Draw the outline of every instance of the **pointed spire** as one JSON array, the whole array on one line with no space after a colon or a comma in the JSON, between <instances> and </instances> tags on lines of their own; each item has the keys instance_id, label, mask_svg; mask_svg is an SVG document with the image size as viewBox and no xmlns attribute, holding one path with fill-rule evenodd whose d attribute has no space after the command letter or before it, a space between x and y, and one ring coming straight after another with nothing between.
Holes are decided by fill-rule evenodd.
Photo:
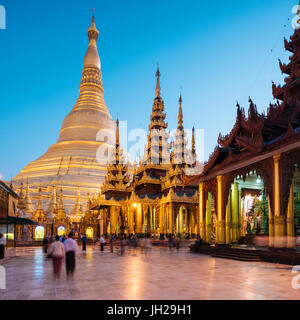
<instances>
[{"instance_id":1,"label":"pointed spire","mask_svg":"<svg viewBox=\"0 0 300 320\"><path fill-rule=\"evenodd\" d=\"M196 153L195 140L195 128L193 125L192 132L192 154L195 154Z\"/></svg>"},{"instance_id":2,"label":"pointed spire","mask_svg":"<svg viewBox=\"0 0 300 320\"><path fill-rule=\"evenodd\" d=\"M156 75L157 80L156 89L156 97L160 97L161 93L160 80L160 76L161 76L159 68L159 66L158 64Z\"/></svg>"},{"instance_id":3,"label":"pointed spire","mask_svg":"<svg viewBox=\"0 0 300 320\"><path fill-rule=\"evenodd\" d=\"M45 215L42 202L42 190L43 189L39 188L39 197L37 209L35 214L35 218L33 218L37 221L40 221L41 222L45 220Z\"/></svg>"},{"instance_id":4,"label":"pointed spire","mask_svg":"<svg viewBox=\"0 0 300 320\"><path fill-rule=\"evenodd\" d=\"M182 129L183 127L183 119L182 104L182 96L180 93L179 104L178 120L178 129Z\"/></svg>"},{"instance_id":5,"label":"pointed spire","mask_svg":"<svg viewBox=\"0 0 300 320\"><path fill-rule=\"evenodd\" d=\"M101 65L100 58L98 53L97 46L97 42L99 34L99 32L96 27L95 23L94 10L93 13L92 22L88 32L89 44L87 52L84 59L84 67L97 67L100 71Z\"/></svg>"}]
</instances>

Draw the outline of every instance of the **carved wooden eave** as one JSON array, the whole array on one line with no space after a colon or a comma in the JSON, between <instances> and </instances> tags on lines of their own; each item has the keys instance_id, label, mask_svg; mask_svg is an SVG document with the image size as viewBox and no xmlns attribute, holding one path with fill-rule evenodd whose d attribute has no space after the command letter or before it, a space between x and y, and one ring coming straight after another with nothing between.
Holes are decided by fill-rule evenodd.
<instances>
[{"instance_id":1,"label":"carved wooden eave","mask_svg":"<svg viewBox=\"0 0 300 320\"><path fill-rule=\"evenodd\" d=\"M163 196L160 203L162 204L171 203L176 203L193 204L197 204L199 201L199 192L197 191L195 191L194 195L190 197L184 194L183 196L178 196L173 190L171 188L168 194Z\"/></svg>"}]
</instances>

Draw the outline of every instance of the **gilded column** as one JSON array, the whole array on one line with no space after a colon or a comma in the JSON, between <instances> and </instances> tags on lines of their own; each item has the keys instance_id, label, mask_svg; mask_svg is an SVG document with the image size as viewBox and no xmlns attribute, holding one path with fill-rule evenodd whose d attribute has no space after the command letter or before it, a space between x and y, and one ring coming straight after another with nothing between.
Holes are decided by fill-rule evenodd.
<instances>
[{"instance_id":1,"label":"gilded column","mask_svg":"<svg viewBox=\"0 0 300 320\"><path fill-rule=\"evenodd\" d=\"M212 196L210 192L208 192L208 199L206 201L206 214L205 218L206 218L205 224L206 230L205 229L206 233L205 239L207 243L210 243L211 241L211 225L212 221L211 216L211 204Z\"/></svg>"},{"instance_id":2,"label":"gilded column","mask_svg":"<svg viewBox=\"0 0 300 320\"><path fill-rule=\"evenodd\" d=\"M173 234L174 232L173 233L174 229L174 222L173 224L174 216L174 210L173 205L171 202L169 205L169 234Z\"/></svg>"},{"instance_id":3,"label":"gilded column","mask_svg":"<svg viewBox=\"0 0 300 320\"><path fill-rule=\"evenodd\" d=\"M269 247L274 247L274 218L273 214L271 210L270 199L270 197L268 197L268 208L269 224Z\"/></svg>"},{"instance_id":4,"label":"gilded column","mask_svg":"<svg viewBox=\"0 0 300 320\"><path fill-rule=\"evenodd\" d=\"M230 244L231 242L231 195L229 192L228 202L226 208L226 217L225 221L226 225L226 244Z\"/></svg>"},{"instance_id":5,"label":"gilded column","mask_svg":"<svg viewBox=\"0 0 300 320\"><path fill-rule=\"evenodd\" d=\"M110 234L115 234L116 232L116 211L115 213L116 209L115 206L111 206L110 209Z\"/></svg>"},{"instance_id":6,"label":"gilded column","mask_svg":"<svg viewBox=\"0 0 300 320\"><path fill-rule=\"evenodd\" d=\"M238 204L238 240L242 235L242 230L243 226L242 219L241 204L242 198L242 191L240 188L238 192L239 193L238 202L239 206Z\"/></svg>"},{"instance_id":7,"label":"gilded column","mask_svg":"<svg viewBox=\"0 0 300 320\"><path fill-rule=\"evenodd\" d=\"M100 211L99 218L99 222L100 236L104 234L104 230L103 225L104 227L103 218L103 208L102 210L98 210Z\"/></svg>"},{"instance_id":8,"label":"gilded column","mask_svg":"<svg viewBox=\"0 0 300 320\"><path fill-rule=\"evenodd\" d=\"M232 192L232 242L234 243L238 242L238 238L239 220L239 195L238 184L236 181L233 185Z\"/></svg>"},{"instance_id":9,"label":"gilded column","mask_svg":"<svg viewBox=\"0 0 300 320\"><path fill-rule=\"evenodd\" d=\"M136 210L135 209L136 213L136 233L140 233L141 235L142 231L142 204L138 204Z\"/></svg>"},{"instance_id":10,"label":"gilded column","mask_svg":"<svg viewBox=\"0 0 300 320\"><path fill-rule=\"evenodd\" d=\"M274 247L285 247L286 243L284 237L286 236L285 227L286 227L285 220L285 216L281 214L280 209L281 211L280 202L281 198L280 189L280 158L281 156L282 155L278 154L273 156L274 162L274 187L273 185L274 191Z\"/></svg>"},{"instance_id":11,"label":"gilded column","mask_svg":"<svg viewBox=\"0 0 300 320\"><path fill-rule=\"evenodd\" d=\"M222 176L217 176L217 220L218 218L216 237L216 243L219 244L225 244L226 240L225 233L225 220L223 216L222 215L223 203Z\"/></svg>"},{"instance_id":12,"label":"gilded column","mask_svg":"<svg viewBox=\"0 0 300 320\"><path fill-rule=\"evenodd\" d=\"M293 181L290 188L290 190L289 199L287 211L287 247L290 248L294 248L296 244L295 243L295 239L294 212L294 186Z\"/></svg>"},{"instance_id":13,"label":"gilded column","mask_svg":"<svg viewBox=\"0 0 300 320\"><path fill-rule=\"evenodd\" d=\"M162 203L160 206L160 214L159 219L160 217L159 222L160 234L164 234L165 233L164 229L165 231L164 220L164 206Z\"/></svg>"},{"instance_id":14,"label":"gilded column","mask_svg":"<svg viewBox=\"0 0 300 320\"><path fill-rule=\"evenodd\" d=\"M205 229L204 211L204 205L203 201L205 201L207 200L203 198L203 183L202 181L199 185L199 222L199 233L202 240L204 241L206 240Z\"/></svg>"}]
</instances>

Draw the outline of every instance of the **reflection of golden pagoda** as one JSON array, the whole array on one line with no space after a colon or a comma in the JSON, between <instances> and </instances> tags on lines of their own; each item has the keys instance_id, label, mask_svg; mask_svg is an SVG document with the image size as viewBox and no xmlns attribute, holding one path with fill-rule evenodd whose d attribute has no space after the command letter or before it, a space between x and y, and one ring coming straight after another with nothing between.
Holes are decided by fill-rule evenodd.
<instances>
[{"instance_id":1,"label":"reflection of golden pagoda","mask_svg":"<svg viewBox=\"0 0 300 320\"><path fill-rule=\"evenodd\" d=\"M49 148L47 152L39 158L28 165L13 179L15 189L19 194L23 177L28 178L30 188L34 193L34 199L37 200L38 196L38 188L42 188L43 196L49 197L50 185L61 185L64 190L64 202L67 213L69 213L73 207L76 200L77 187L80 183L81 188L82 200L86 201L87 192L98 192L106 172L106 166L104 160L101 164L97 162L96 157L97 150L100 146L111 147L106 137L110 137L114 131L115 125L111 117L104 100L104 92L102 80L101 64L97 48L97 41L99 33L95 25L95 20L93 15L92 24L88 30L89 44L85 57L78 99L72 110L65 118L62 125L57 142ZM101 136L96 139L97 135L101 129Z\"/></svg>"}]
</instances>

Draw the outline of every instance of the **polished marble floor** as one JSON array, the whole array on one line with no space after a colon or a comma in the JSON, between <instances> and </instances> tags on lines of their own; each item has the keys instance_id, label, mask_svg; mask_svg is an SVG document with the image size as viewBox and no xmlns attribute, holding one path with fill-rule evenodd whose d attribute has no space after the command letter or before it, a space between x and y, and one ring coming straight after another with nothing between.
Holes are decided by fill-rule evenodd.
<instances>
[{"instance_id":1,"label":"polished marble floor","mask_svg":"<svg viewBox=\"0 0 300 320\"><path fill-rule=\"evenodd\" d=\"M6 290L0 290L0 299L18 299L22 300L35 299L51 300L56 299L136 299L140 300L145 299L254 299L300 299L300 291L292 288L293 273L290 266L266 263L232 261L193 254L184 248L178 251L170 251L165 248L153 248L148 256L139 251L135 254L126 250L125 256L121 256L116 252L112 254L107 250L103 253L99 252L98 248L89 247L86 253L79 253L77 259L77 267L75 276L73 280L67 280L64 268L59 282L54 281L52 275L52 262L44 256L40 248L34 248L18 249L17 257L10 259L3 264L6 270Z\"/></svg>"}]
</instances>

